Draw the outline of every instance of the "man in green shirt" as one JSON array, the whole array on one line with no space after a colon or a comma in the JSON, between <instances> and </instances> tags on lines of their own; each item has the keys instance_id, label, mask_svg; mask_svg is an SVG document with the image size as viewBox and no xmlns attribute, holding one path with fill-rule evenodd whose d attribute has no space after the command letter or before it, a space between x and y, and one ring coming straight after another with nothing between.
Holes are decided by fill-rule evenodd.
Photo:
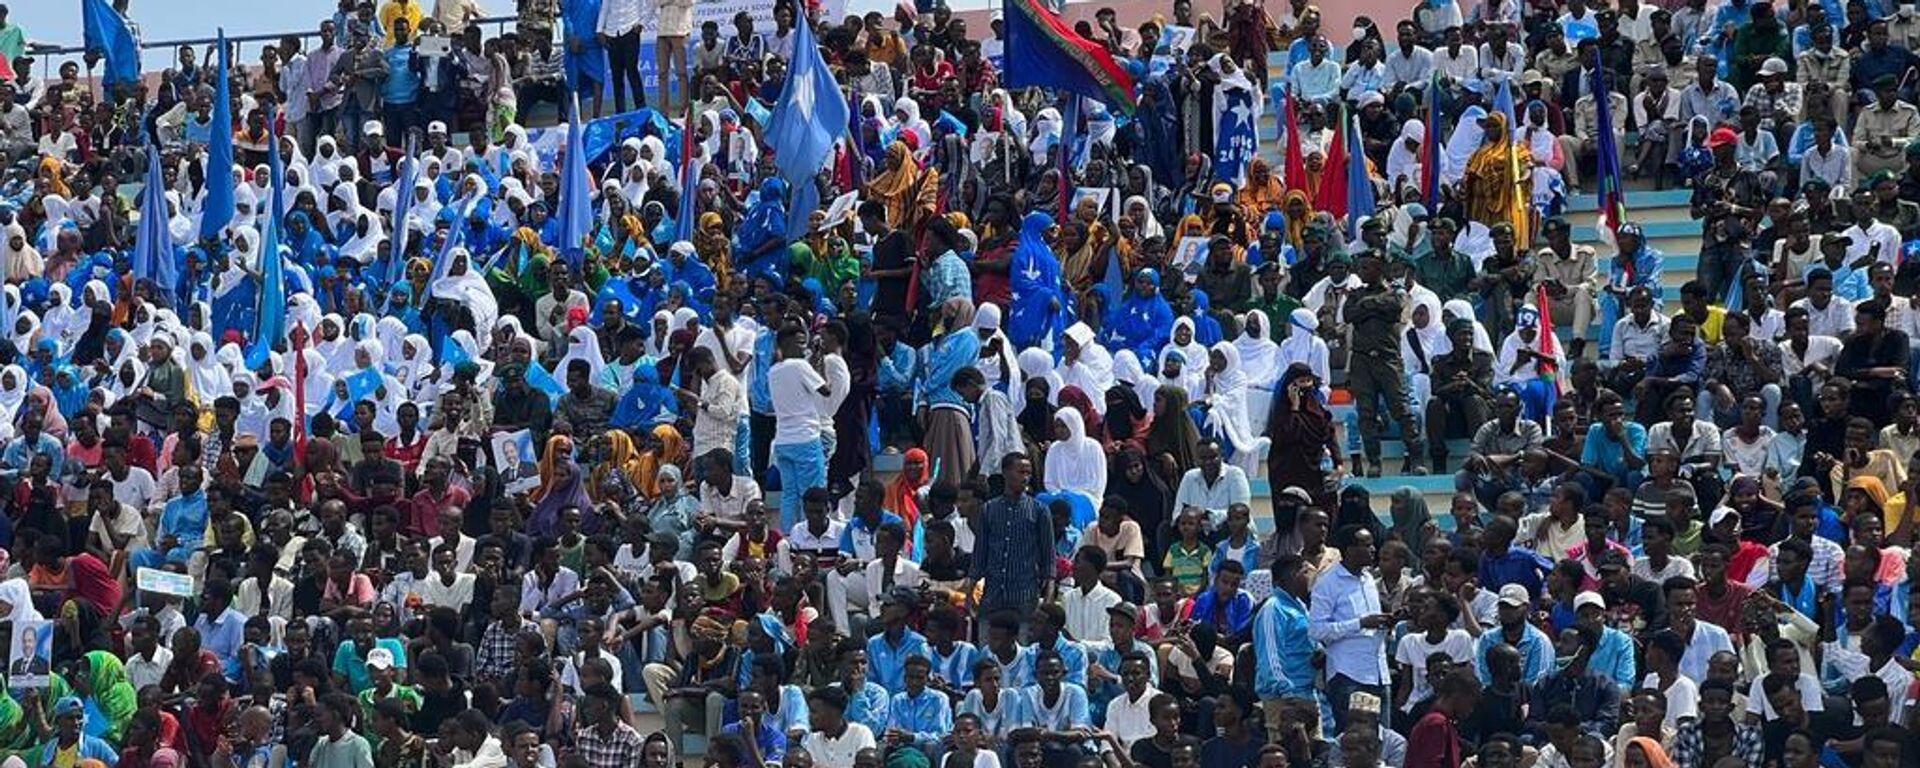
<instances>
[{"instance_id":1,"label":"man in green shirt","mask_svg":"<svg viewBox=\"0 0 1920 768\"><path fill-rule=\"evenodd\" d=\"M424 699L414 686L397 683L396 659L392 651L386 648L377 647L368 652L366 666L373 683L358 694L358 702L361 708L362 722L372 723L378 704L387 699L399 700L409 714L418 712ZM365 737L368 742L370 752L379 752L382 737L377 729L367 728Z\"/></svg>"},{"instance_id":2,"label":"man in green shirt","mask_svg":"<svg viewBox=\"0 0 1920 768\"><path fill-rule=\"evenodd\" d=\"M321 700L314 712L318 735L306 764L307 768L373 768L372 750L366 738L350 729L356 705L352 697L344 693L334 693Z\"/></svg>"},{"instance_id":3,"label":"man in green shirt","mask_svg":"<svg viewBox=\"0 0 1920 768\"><path fill-rule=\"evenodd\" d=\"M8 22L9 10L6 5L0 3L0 57L9 63L23 55L26 49L26 41L23 30L19 25Z\"/></svg>"}]
</instances>

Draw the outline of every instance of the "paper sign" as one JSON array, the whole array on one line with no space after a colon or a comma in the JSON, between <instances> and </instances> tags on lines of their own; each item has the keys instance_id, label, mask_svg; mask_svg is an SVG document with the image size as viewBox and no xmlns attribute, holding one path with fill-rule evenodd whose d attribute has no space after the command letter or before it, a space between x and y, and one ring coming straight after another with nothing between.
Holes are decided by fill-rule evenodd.
<instances>
[{"instance_id":1,"label":"paper sign","mask_svg":"<svg viewBox=\"0 0 1920 768\"><path fill-rule=\"evenodd\" d=\"M828 207L821 228L830 230L841 225L851 218L858 201L858 192L848 192L834 199Z\"/></svg>"},{"instance_id":2,"label":"paper sign","mask_svg":"<svg viewBox=\"0 0 1920 768\"><path fill-rule=\"evenodd\" d=\"M136 570L136 585L139 590L156 594L185 597L195 597L194 581L191 575L143 567Z\"/></svg>"},{"instance_id":3,"label":"paper sign","mask_svg":"<svg viewBox=\"0 0 1920 768\"><path fill-rule=\"evenodd\" d=\"M494 460L500 481L508 493L519 493L532 490L540 484L539 468L530 430L521 430L494 434L491 439Z\"/></svg>"},{"instance_id":4,"label":"paper sign","mask_svg":"<svg viewBox=\"0 0 1920 768\"><path fill-rule=\"evenodd\" d=\"M1071 202L1070 210L1077 210L1082 200L1090 199L1095 201L1101 210L1109 214L1109 218L1117 223L1119 212L1117 202L1118 190L1111 187L1083 187L1075 189Z\"/></svg>"},{"instance_id":5,"label":"paper sign","mask_svg":"<svg viewBox=\"0 0 1920 768\"><path fill-rule=\"evenodd\" d=\"M50 647L53 629L50 621L19 621L14 624L8 667L9 686L15 690L44 688L48 686L51 671L50 658Z\"/></svg>"},{"instance_id":6,"label":"paper sign","mask_svg":"<svg viewBox=\"0 0 1920 768\"><path fill-rule=\"evenodd\" d=\"M451 39L446 36L423 36L416 39L415 54L422 56L447 56L451 50Z\"/></svg>"},{"instance_id":7,"label":"paper sign","mask_svg":"<svg viewBox=\"0 0 1920 768\"><path fill-rule=\"evenodd\" d=\"M1197 31L1194 27L1175 25L1169 25L1163 28L1155 51L1156 55L1169 55L1184 56L1195 37Z\"/></svg>"}]
</instances>

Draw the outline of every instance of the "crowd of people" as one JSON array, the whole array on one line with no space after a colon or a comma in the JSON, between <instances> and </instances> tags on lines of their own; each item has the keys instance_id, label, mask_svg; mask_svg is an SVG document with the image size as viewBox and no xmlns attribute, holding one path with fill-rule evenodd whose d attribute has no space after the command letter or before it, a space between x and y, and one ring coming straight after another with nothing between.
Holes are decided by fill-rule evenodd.
<instances>
[{"instance_id":1,"label":"crowd of people","mask_svg":"<svg viewBox=\"0 0 1920 768\"><path fill-rule=\"evenodd\" d=\"M1130 76L1118 100L1007 86L1005 19L974 30L936 0L843 19L777 0L768 33L750 15L697 25L693 0L522 0L492 37L476 0L344 0L315 30L264 47L257 63L185 46L166 70L106 87L86 76L102 51L46 72L0 6L0 52L15 74L0 87L0 619L9 652L0 704L0 758L23 768L664 768L677 764L849 768L1900 768L1919 764L1920 620L1909 577L1920 503L1920 115L1912 1L1423 0L1406 15L1327 33L1313 4L1175 1L1151 18L1121 19L1109 8L1068 26ZM805 196L781 179L768 135L798 41L819 48L854 115ZM1700 229L1694 267L1672 266L1633 217L1635 193L1680 188ZM587 231L570 224L565 130L644 106L655 110L589 159ZM1374 500L1390 437L1403 441L1402 475L1440 475ZM1568 221L1583 189L1603 201L1597 229ZM1244 117L1288 134L1243 152ZM656 41L658 87L641 78L642 35ZM207 167L230 131L234 167ZM1444 512L1420 490L1452 487ZM1666 270L1694 273L1670 298Z\"/></svg>"}]
</instances>

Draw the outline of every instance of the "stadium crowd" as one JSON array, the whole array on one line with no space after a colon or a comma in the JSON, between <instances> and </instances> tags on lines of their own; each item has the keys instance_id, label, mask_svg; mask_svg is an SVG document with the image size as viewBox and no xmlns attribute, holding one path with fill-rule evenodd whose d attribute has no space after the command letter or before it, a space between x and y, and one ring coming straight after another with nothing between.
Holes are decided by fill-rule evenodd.
<instances>
[{"instance_id":1,"label":"stadium crowd","mask_svg":"<svg viewBox=\"0 0 1920 768\"><path fill-rule=\"evenodd\" d=\"M1067 27L1117 62L1121 97L1104 100L1015 87L1003 17L974 30L936 0L843 19L777 0L772 31L696 19L694 0L518 0L516 21L488 24L475 0L341 0L334 15L243 60L189 45L165 71L105 85L89 76L103 50L48 70L0 6L0 163L0 577L8 685L0 694L0 757L23 768L663 768L677 764L851 768L1900 768L1920 765L1920 629L1909 548L1920 525L1920 118L1913 1L1434 0L1330 34L1313 4L1175 1L1149 20L1107 10ZM805 196L777 174L771 110L814 47L853 113ZM1686 197L1698 250L1672 266L1635 218L1634 196ZM573 175L583 119L645 108ZM582 228L569 221L574 183L594 196ZM643 40L656 40L658 87L642 80ZM1404 479L1380 478L1391 438ZM229 133L233 167L208 167ZM1670 297L1667 270L1694 274ZM1452 489L1442 511L1421 488Z\"/></svg>"}]
</instances>

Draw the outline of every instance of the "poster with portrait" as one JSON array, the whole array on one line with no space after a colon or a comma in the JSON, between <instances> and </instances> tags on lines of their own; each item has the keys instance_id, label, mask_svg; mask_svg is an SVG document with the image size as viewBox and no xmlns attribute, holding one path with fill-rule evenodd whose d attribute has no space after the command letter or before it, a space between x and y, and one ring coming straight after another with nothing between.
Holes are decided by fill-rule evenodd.
<instances>
[{"instance_id":1,"label":"poster with portrait","mask_svg":"<svg viewBox=\"0 0 1920 768\"><path fill-rule=\"evenodd\" d=\"M44 688L48 686L51 670L51 643L53 628L50 621L21 621L14 624L8 666L8 677L10 688L17 690Z\"/></svg>"},{"instance_id":2,"label":"poster with portrait","mask_svg":"<svg viewBox=\"0 0 1920 768\"><path fill-rule=\"evenodd\" d=\"M529 491L538 486L540 480L537 459L530 430L523 429L518 431L496 433L491 437L492 456L500 481L508 493L519 493Z\"/></svg>"}]
</instances>

